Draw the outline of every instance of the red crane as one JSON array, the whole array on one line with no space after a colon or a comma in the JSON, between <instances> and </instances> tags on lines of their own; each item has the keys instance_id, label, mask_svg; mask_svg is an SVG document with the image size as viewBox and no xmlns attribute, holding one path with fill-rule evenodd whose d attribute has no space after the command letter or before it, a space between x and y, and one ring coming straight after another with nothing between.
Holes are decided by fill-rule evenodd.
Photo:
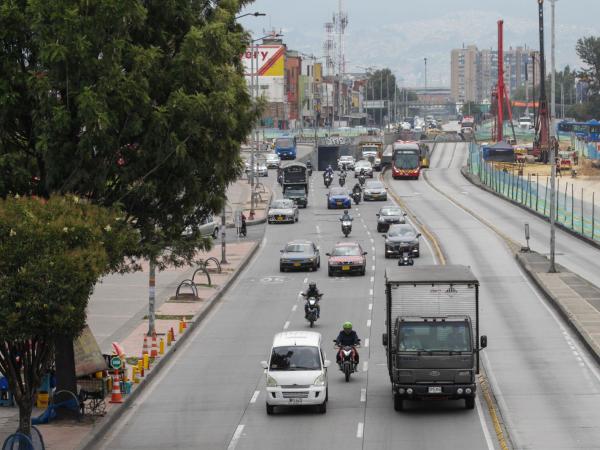
<instances>
[{"instance_id":1,"label":"red crane","mask_svg":"<svg viewBox=\"0 0 600 450\"><path fill-rule=\"evenodd\" d=\"M506 102L506 111L513 130L513 138L516 140L513 123L512 112L510 105L509 97L506 88L504 78L504 67L503 36L503 20L498 20L498 76L496 88L492 95L492 100L496 107L495 126L493 130L493 140L499 142L503 140L504 136L503 132L504 118L504 102Z\"/></svg>"}]
</instances>

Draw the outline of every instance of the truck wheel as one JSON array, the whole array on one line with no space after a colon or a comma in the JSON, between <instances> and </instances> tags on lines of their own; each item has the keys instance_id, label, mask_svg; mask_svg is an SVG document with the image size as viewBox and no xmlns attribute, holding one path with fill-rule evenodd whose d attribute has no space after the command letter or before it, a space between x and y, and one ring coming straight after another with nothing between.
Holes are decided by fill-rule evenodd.
<instances>
[{"instance_id":1,"label":"truck wheel","mask_svg":"<svg viewBox=\"0 0 600 450\"><path fill-rule=\"evenodd\" d=\"M274 406L270 405L267 402L266 404L266 412L269 416L270 415L274 414Z\"/></svg>"},{"instance_id":2,"label":"truck wheel","mask_svg":"<svg viewBox=\"0 0 600 450\"><path fill-rule=\"evenodd\" d=\"M402 411L404 408L404 399L398 394L394 394L394 407L395 411Z\"/></svg>"},{"instance_id":3,"label":"truck wheel","mask_svg":"<svg viewBox=\"0 0 600 450\"><path fill-rule=\"evenodd\" d=\"M470 410L474 409L475 405L475 397L466 397L465 400L465 407Z\"/></svg>"}]
</instances>

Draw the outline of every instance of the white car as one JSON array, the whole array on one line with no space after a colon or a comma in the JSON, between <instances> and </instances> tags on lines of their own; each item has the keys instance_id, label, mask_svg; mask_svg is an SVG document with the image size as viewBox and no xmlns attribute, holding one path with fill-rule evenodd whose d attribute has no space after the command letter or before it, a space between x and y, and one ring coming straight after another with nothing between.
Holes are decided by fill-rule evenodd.
<instances>
[{"instance_id":1,"label":"white car","mask_svg":"<svg viewBox=\"0 0 600 450\"><path fill-rule=\"evenodd\" d=\"M338 160L338 170L342 170L344 168L347 170L352 170L354 169L355 161L353 156L349 155L340 156Z\"/></svg>"},{"instance_id":2,"label":"white car","mask_svg":"<svg viewBox=\"0 0 600 450\"><path fill-rule=\"evenodd\" d=\"M266 414L273 414L276 406L317 406L320 413L325 413L328 399L328 391L327 368L330 363L325 357L322 347L322 338L320 333L305 331L280 332L274 336L271 352L269 360L260 362L266 373Z\"/></svg>"},{"instance_id":3,"label":"white car","mask_svg":"<svg viewBox=\"0 0 600 450\"><path fill-rule=\"evenodd\" d=\"M400 125L401 129L404 131L410 131L412 127L410 123L408 122L402 122Z\"/></svg>"},{"instance_id":4,"label":"white car","mask_svg":"<svg viewBox=\"0 0 600 450\"><path fill-rule=\"evenodd\" d=\"M266 155L265 162L267 168L278 168L280 167L281 161L280 157L275 153L270 153Z\"/></svg>"},{"instance_id":5,"label":"white car","mask_svg":"<svg viewBox=\"0 0 600 450\"><path fill-rule=\"evenodd\" d=\"M208 215L201 223L198 227L200 233L205 236L210 236L214 239L218 238L219 230L219 225L212 215ZM193 228L189 226L185 228L182 234L185 238L191 236Z\"/></svg>"},{"instance_id":6,"label":"white car","mask_svg":"<svg viewBox=\"0 0 600 450\"><path fill-rule=\"evenodd\" d=\"M299 211L297 206L292 199L275 199L271 204L267 213L267 220L269 224L274 223L290 222L291 223L298 222L299 218Z\"/></svg>"},{"instance_id":7,"label":"white car","mask_svg":"<svg viewBox=\"0 0 600 450\"><path fill-rule=\"evenodd\" d=\"M260 161L262 162L256 162L255 165L255 176L260 177L268 177L268 170L267 166L264 162ZM251 166L250 162L246 161L245 164L245 171L247 175L250 175L252 171L251 170Z\"/></svg>"},{"instance_id":8,"label":"white car","mask_svg":"<svg viewBox=\"0 0 600 450\"><path fill-rule=\"evenodd\" d=\"M355 164L354 169L354 177L357 178L360 174L361 170L365 170L365 176L372 178L373 178L373 168L370 162L366 160L360 160Z\"/></svg>"}]
</instances>

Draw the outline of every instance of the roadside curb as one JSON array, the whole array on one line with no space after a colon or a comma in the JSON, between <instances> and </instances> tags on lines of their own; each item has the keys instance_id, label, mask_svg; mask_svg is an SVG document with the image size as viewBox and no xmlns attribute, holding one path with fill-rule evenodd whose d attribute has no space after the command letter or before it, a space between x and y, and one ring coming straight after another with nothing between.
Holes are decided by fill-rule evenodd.
<instances>
[{"instance_id":1,"label":"roadside curb","mask_svg":"<svg viewBox=\"0 0 600 450\"><path fill-rule=\"evenodd\" d=\"M556 297L546 286L536 273L520 254L516 252L515 256L516 260L530 279L543 294L546 299L547 299L575 333L579 336L580 340L593 356L596 362L600 363L600 347L592 338L589 333L585 328L572 314L559 298ZM560 273L572 273L566 268L559 266Z\"/></svg>"},{"instance_id":2,"label":"roadside curb","mask_svg":"<svg viewBox=\"0 0 600 450\"><path fill-rule=\"evenodd\" d=\"M172 346L170 350L156 363L154 367L142 381L135 390L125 398L123 404L116 408L112 409L97 427L93 427L88 434L76 448L78 450L92 450L96 448L102 438L117 421L128 409L132 408L134 403L146 386L150 385L151 382L177 351L187 340L194 330L203 320L214 307L224 296L231 286L245 269L260 247L260 242L254 240L254 246L246 255L236 270L222 287L208 299L204 308L194 316L190 322L186 332L179 336Z\"/></svg>"},{"instance_id":3,"label":"roadside curb","mask_svg":"<svg viewBox=\"0 0 600 450\"><path fill-rule=\"evenodd\" d=\"M476 175L469 173L466 166L461 168L461 173L470 183L479 188L500 198L505 201L510 203L526 211L547 222L551 221L550 218L522 204L504 196L498 193L482 183ZM585 236L584 236L577 232L558 222L555 221L556 227L589 244L600 250L600 243Z\"/></svg>"}]
</instances>

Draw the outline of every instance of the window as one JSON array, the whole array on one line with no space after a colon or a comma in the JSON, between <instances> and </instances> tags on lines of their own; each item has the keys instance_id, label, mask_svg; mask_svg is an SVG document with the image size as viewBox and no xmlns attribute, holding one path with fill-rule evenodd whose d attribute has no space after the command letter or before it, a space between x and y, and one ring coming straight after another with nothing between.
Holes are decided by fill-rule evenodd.
<instances>
[{"instance_id":1,"label":"window","mask_svg":"<svg viewBox=\"0 0 600 450\"><path fill-rule=\"evenodd\" d=\"M274 371L314 370L321 370L321 364L320 355L318 347L300 346L284 346L273 348L271 357L269 370Z\"/></svg>"}]
</instances>

